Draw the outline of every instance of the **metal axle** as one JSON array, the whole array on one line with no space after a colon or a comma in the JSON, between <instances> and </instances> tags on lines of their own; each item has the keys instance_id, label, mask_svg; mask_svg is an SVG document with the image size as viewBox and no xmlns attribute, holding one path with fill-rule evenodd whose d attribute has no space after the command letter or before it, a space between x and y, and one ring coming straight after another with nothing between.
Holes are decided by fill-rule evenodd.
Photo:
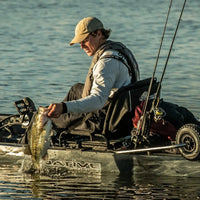
<instances>
[{"instance_id":1,"label":"metal axle","mask_svg":"<svg viewBox=\"0 0 200 200\"><path fill-rule=\"evenodd\" d=\"M176 148L180 148L186 146L185 142L184 144L178 144L166 146L158 147L153 147L141 149L138 149L124 150L114 152L117 154L122 154L135 153L139 153L151 151L164 150L172 149Z\"/></svg>"}]
</instances>

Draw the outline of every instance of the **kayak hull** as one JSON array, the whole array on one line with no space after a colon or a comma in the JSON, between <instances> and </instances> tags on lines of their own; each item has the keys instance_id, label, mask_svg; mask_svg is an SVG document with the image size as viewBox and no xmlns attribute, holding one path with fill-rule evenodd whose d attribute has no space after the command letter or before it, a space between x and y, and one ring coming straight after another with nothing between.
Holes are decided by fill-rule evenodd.
<instances>
[{"instance_id":1,"label":"kayak hull","mask_svg":"<svg viewBox=\"0 0 200 200\"><path fill-rule=\"evenodd\" d=\"M167 153L156 153L154 152L150 154L117 154L113 151L104 151L106 152L87 150L76 149L58 148L50 148L48 151L48 156L41 160L40 164L41 174L51 176L64 176L70 173L87 173L92 174L113 173L125 174L140 175L169 176L177 176L196 177L200 177L200 161L191 161L184 159L181 155L177 154ZM31 155L26 154L26 145L12 145L0 143L0 155L6 157L11 160L10 163L13 161L21 165L21 171L26 172L31 171L31 167L32 163L31 159Z\"/></svg>"}]
</instances>

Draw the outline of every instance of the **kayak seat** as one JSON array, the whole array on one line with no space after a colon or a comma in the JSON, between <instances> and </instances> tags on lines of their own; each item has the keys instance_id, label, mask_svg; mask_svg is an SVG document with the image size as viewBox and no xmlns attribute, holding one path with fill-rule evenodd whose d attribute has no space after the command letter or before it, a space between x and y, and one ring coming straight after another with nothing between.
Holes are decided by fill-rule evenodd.
<instances>
[{"instance_id":1,"label":"kayak seat","mask_svg":"<svg viewBox=\"0 0 200 200\"><path fill-rule=\"evenodd\" d=\"M147 78L147 79L142 80L121 88L117 91L115 93L111 100L110 98L110 103L108 107L104 123L103 130L102 134L109 140L112 139L124 137L130 134L133 127L133 124L132 119L134 115L136 106L139 105L140 102L146 98L151 80L151 78ZM154 95L156 92L158 84L156 77L153 81L152 87L150 95L154 97Z\"/></svg>"}]
</instances>

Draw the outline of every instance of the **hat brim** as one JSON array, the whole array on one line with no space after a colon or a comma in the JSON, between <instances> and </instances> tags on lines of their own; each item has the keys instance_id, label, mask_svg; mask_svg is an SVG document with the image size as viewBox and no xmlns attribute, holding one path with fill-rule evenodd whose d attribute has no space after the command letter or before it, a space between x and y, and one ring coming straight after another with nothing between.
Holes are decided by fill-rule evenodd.
<instances>
[{"instance_id":1,"label":"hat brim","mask_svg":"<svg viewBox=\"0 0 200 200\"><path fill-rule=\"evenodd\" d=\"M91 33L84 33L86 34L76 35L75 36L69 44L72 45L76 43L80 43L81 42L85 39L87 38L87 36Z\"/></svg>"}]
</instances>

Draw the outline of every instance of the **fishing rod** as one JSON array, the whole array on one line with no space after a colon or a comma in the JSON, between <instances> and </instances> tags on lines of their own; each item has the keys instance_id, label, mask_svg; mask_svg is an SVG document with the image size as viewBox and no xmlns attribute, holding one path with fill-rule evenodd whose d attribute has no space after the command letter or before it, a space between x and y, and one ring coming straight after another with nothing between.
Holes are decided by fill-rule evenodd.
<instances>
[{"instance_id":1,"label":"fishing rod","mask_svg":"<svg viewBox=\"0 0 200 200\"><path fill-rule=\"evenodd\" d=\"M137 133L138 137L139 135L141 132L141 130L143 134L144 133L146 120L147 115L146 114L147 107L150 96L153 83L154 77L155 77L155 73L157 68L157 65L159 58L165 32L167 24L170 11L172 3L172 0L170 2L170 3L169 7L165 24L163 32L161 39L160 45L156 61L153 73L148 91L147 96L147 97L142 114L140 123L142 124L137 128ZM161 84L162 81L165 73L168 62L171 52L176 36L179 26L184 9L185 8L186 0L184 0L183 6L180 14L178 22L176 28L171 44L168 55L166 61L160 81L158 85L154 100L152 103L152 106L150 111L151 113L153 109L154 111L155 106L155 102L157 106L159 102L159 98L158 97L160 92ZM138 141L138 138L137 139Z\"/></svg>"},{"instance_id":2,"label":"fishing rod","mask_svg":"<svg viewBox=\"0 0 200 200\"><path fill-rule=\"evenodd\" d=\"M163 79L166 69L168 62L172 49L176 36L179 26L182 16L185 6L186 2L186 0L184 0L184 2L179 18L178 23L176 27L176 28L172 41L169 51L166 61L163 71L162 76L161 76L159 84L157 89L155 98L153 104L154 102L153 106L154 104L155 106L155 101L158 97L160 91L161 85L161 83ZM158 103L157 101L156 103Z\"/></svg>"},{"instance_id":3,"label":"fishing rod","mask_svg":"<svg viewBox=\"0 0 200 200\"><path fill-rule=\"evenodd\" d=\"M149 88L147 93L147 97L143 108L142 111L143 114L142 115L140 119L141 119L140 124L137 128L137 135L140 135L141 131L142 131L143 134L145 128L144 121L146 121L145 116L144 118L146 112L148 103L150 96L153 83L158 62L161 50L164 37L168 21L170 10L171 10L172 0L170 0L169 8L168 9L167 16L165 21L165 25L164 26L162 35L160 44L157 57L156 62L154 68L153 74L150 82ZM136 145L135 143L136 146L138 138L138 136L135 140Z\"/></svg>"},{"instance_id":4,"label":"fishing rod","mask_svg":"<svg viewBox=\"0 0 200 200\"><path fill-rule=\"evenodd\" d=\"M143 113L146 113L146 111L148 103L150 96L151 91L154 79L157 67L158 61L159 59L162 46L165 33L168 21L170 10L171 10L172 0L170 0L170 2L168 10L166 19L165 24L164 26L162 35L160 44L157 56L155 65L153 73L149 87L147 95L147 98L144 106Z\"/></svg>"}]
</instances>

